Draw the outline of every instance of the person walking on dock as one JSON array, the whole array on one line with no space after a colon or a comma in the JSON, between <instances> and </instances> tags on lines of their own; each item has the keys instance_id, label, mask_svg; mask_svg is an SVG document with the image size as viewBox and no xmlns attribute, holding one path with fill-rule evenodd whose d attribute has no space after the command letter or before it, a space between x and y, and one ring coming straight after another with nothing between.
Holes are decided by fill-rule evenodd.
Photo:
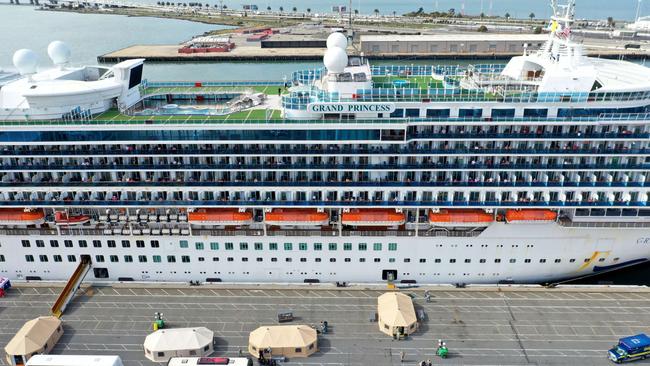
<instances>
[{"instance_id":1,"label":"person walking on dock","mask_svg":"<svg viewBox=\"0 0 650 366\"><path fill-rule=\"evenodd\" d=\"M404 362L405 358L405 353L404 351L400 351L400 362Z\"/></svg>"}]
</instances>

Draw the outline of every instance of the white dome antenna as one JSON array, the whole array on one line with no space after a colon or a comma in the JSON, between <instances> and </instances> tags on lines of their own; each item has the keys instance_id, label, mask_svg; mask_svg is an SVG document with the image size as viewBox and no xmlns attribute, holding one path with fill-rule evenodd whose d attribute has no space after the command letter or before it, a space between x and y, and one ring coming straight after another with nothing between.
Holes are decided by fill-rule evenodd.
<instances>
[{"instance_id":1,"label":"white dome antenna","mask_svg":"<svg viewBox=\"0 0 650 366\"><path fill-rule=\"evenodd\" d=\"M335 47L327 50L324 56L323 60L324 64L327 69L329 73L342 73L345 69L348 63L348 58L346 52L341 48Z\"/></svg>"},{"instance_id":2,"label":"white dome antenna","mask_svg":"<svg viewBox=\"0 0 650 366\"><path fill-rule=\"evenodd\" d=\"M13 57L13 61L14 67L18 70L21 75L31 75L37 73L38 61L38 55L33 51L29 49L20 49L14 53Z\"/></svg>"},{"instance_id":3,"label":"white dome antenna","mask_svg":"<svg viewBox=\"0 0 650 366\"><path fill-rule=\"evenodd\" d=\"M341 33L339 32L334 32L329 35L327 39L326 44L328 49L336 48L340 48L344 50L347 48L348 44L347 37Z\"/></svg>"},{"instance_id":4,"label":"white dome antenna","mask_svg":"<svg viewBox=\"0 0 650 366\"><path fill-rule=\"evenodd\" d=\"M50 58L55 65L62 67L70 61L71 53L69 46L65 43L61 41L52 41L48 46L47 51Z\"/></svg>"}]
</instances>

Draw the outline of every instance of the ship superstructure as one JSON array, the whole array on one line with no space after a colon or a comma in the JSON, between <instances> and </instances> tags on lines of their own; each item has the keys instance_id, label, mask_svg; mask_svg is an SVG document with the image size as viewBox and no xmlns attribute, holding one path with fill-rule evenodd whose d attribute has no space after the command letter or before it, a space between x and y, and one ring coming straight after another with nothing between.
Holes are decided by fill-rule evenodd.
<instances>
[{"instance_id":1,"label":"ship superstructure","mask_svg":"<svg viewBox=\"0 0 650 366\"><path fill-rule=\"evenodd\" d=\"M556 6L548 42L539 50L528 50L505 65L439 66L372 66L363 55L349 57L346 37L337 32L329 37L323 68L295 72L290 82L224 82L160 83L141 81L142 60L128 61L105 70L67 67L65 46L52 47L59 69L37 74L30 55L17 57L21 78L8 77L0 89L0 226L0 275L21 279L66 279L80 261L92 262L91 281L107 281L376 282L389 279L422 283L551 282L645 262L650 256L650 212L648 200L650 69L630 62L587 58L570 37L574 8L572 1L565 7Z\"/></svg>"}]
</instances>

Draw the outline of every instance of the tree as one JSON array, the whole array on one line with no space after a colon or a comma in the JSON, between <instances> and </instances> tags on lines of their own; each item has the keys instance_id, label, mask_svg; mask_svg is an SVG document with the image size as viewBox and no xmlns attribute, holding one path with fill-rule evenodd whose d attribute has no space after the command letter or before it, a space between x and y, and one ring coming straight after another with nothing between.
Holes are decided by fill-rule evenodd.
<instances>
[{"instance_id":1,"label":"tree","mask_svg":"<svg viewBox=\"0 0 650 366\"><path fill-rule=\"evenodd\" d=\"M283 6L280 6L279 9L280 13L282 13L284 9Z\"/></svg>"},{"instance_id":2,"label":"tree","mask_svg":"<svg viewBox=\"0 0 650 366\"><path fill-rule=\"evenodd\" d=\"M311 13L311 8L307 8L306 11L308 14Z\"/></svg>"},{"instance_id":3,"label":"tree","mask_svg":"<svg viewBox=\"0 0 650 366\"><path fill-rule=\"evenodd\" d=\"M292 10L294 13L297 12L297 7L293 7Z\"/></svg>"},{"instance_id":4,"label":"tree","mask_svg":"<svg viewBox=\"0 0 650 366\"><path fill-rule=\"evenodd\" d=\"M451 17L455 16L456 12L455 8L450 8L448 11L448 15Z\"/></svg>"},{"instance_id":5,"label":"tree","mask_svg":"<svg viewBox=\"0 0 650 366\"><path fill-rule=\"evenodd\" d=\"M226 9L229 7L227 5L223 5L222 8L222 9Z\"/></svg>"},{"instance_id":6,"label":"tree","mask_svg":"<svg viewBox=\"0 0 650 366\"><path fill-rule=\"evenodd\" d=\"M483 25L482 25L476 30L479 32L484 33L488 32L488 30L487 26Z\"/></svg>"},{"instance_id":7,"label":"tree","mask_svg":"<svg viewBox=\"0 0 650 366\"><path fill-rule=\"evenodd\" d=\"M534 20L535 16L535 15L532 11L529 15L529 17L531 20L532 21Z\"/></svg>"},{"instance_id":8,"label":"tree","mask_svg":"<svg viewBox=\"0 0 650 366\"><path fill-rule=\"evenodd\" d=\"M615 22L613 18L613 16L612 18L611 16L607 18L607 23L608 27L613 28L615 26Z\"/></svg>"},{"instance_id":9,"label":"tree","mask_svg":"<svg viewBox=\"0 0 650 366\"><path fill-rule=\"evenodd\" d=\"M378 16L380 12L379 9L374 9L374 11L373 11L376 17L377 16Z\"/></svg>"},{"instance_id":10,"label":"tree","mask_svg":"<svg viewBox=\"0 0 650 366\"><path fill-rule=\"evenodd\" d=\"M510 13L507 12L505 15L506 20L507 19L510 19L511 16Z\"/></svg>"},{"instance_id":11,"label":"tree","mask_svg":"<svg viewBox=\"0 0 650 366\"><path fill-rule=\"evenodd\" d=\"M359 10L358 9L354 9L354 14L357 15L359 14Z\"/></svg>"},{"instance_id":12,"label":"tree","mask_svg":"<svg viewBox=\"0 0 650 366\"><path fill-rule=\"evenodd\" d=\"M267 11L271 12L269 11L271 11L271 7L269 6L267 6Z\"/></svg>"},{"instance_id":13,"label":"tree","mask_svg":"<svg viewBox=\"0 0 650 366\"><path fill-rule=\"evenodd\" d=\"M485 18L485 13L481 12L483 13L480 13L479 17L482 19Z\"/></svg>"}]
</instances>

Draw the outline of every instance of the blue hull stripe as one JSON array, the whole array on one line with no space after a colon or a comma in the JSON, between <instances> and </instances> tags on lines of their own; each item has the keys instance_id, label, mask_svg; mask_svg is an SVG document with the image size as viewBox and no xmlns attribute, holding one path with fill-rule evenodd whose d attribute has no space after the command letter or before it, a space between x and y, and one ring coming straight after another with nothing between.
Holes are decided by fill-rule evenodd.
<instances>
[{"instance_id":1,"label":"blue hull stripe","mask_svg":"<svg viewBox=\"0 0 650 366\"><path fill-rule=\"evenodd\" d=\"M608 266L594 266L593 272L598 272L611 270L640 263L644 262L649 260L646 258L639 258L641 259L637 259L617 264Z\"/></svg>"}]
</instances>

